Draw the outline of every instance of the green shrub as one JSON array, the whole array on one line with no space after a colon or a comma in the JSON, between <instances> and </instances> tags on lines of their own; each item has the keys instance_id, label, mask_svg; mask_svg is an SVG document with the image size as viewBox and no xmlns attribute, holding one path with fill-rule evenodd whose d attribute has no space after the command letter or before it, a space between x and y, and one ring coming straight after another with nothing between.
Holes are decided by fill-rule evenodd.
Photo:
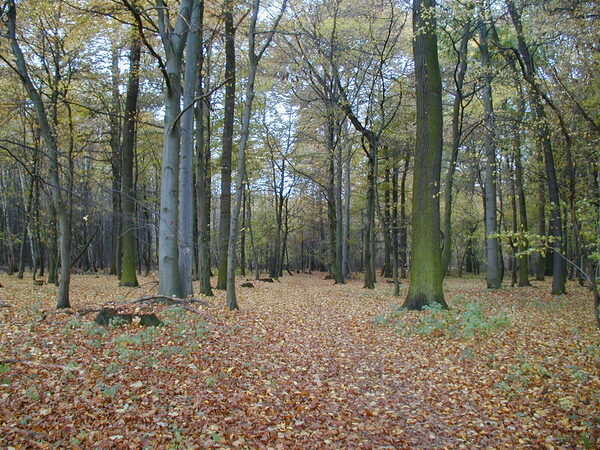
<instances>
[{"instance_id":1,"label":"green shrub","mask_svg":"<svg viewBox=\"0 0 600 450\"><path fill-rule=\"evenodd\" d=\"M416 321L412 321L406 315L406 310L392 304L387 314L374 316L372 320L375 325L390 326L395 328L399 332L406 335L413 334L428 336L443 336L457 338L468 338L476 336L486 336L497 331L502 328L509 325L509 321L507 315L503 313L489 317L485 316L481 307L477 302L457 302L456 310L445 310L441 305L436 303L424 307L420 316Z\"/></svg>"}]
</instances>

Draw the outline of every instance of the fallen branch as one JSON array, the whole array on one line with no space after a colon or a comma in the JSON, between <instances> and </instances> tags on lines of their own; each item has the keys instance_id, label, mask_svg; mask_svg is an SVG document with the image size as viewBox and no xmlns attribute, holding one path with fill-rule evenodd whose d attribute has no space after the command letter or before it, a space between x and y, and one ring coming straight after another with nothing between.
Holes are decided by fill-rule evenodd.
<instances>
[{"instance_id":1,"label":"fallen branch","mask_svg":"<svg viewBox=\"0 0 600 450\"><path fill-rule=\"evenodd\" d=\"M0 308L11 308L12 306L12 305L2 302L0 302Z\"/></svg>"},{"instance_id":2,"label":"fallen branch","mask_svg":"<svg viewBox=\"0 0 600 450\"><path fill-rule=\"evenodd\" d=\"M145 303L160 303L172 305L186 305L190 303L198 303L207 306L211 305L205 300L193 298L186 298L184 299L166 296L158 295L150 295L122 302L122 304Z\"/></svg>"}]
</instances>

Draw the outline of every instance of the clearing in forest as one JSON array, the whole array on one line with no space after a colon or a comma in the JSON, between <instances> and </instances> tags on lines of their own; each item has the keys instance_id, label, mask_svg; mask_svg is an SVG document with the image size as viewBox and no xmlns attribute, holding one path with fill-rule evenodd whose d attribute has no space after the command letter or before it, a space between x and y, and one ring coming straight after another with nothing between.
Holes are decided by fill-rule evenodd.
<instances>
[{"instance_id":1,"label":"clearing in forest","mask_svg":"<svg viewBox=\"0 0 600 450\"><path fill-rule=\"evenodd\" d=\"M81 315L76 312L153 293L152 278L141 279L141 289L119 288L113 276L74 275L71 299L76 309L70 314L53 311L56 287L32 285L31 281L1 276L0 300L12 306L0 308L0 359L7 361L0 366L0 442L3 446L146 447L314 448L448 446L541 447L598 446L600 417L600 334L594 325L589 291L570 283L567 296L551 297L548 282L531 287L487 291L483 279L448 279L444 287L451 311L404 312L397 307L403 299L392 297L392 285L380 282L375 290L363 290L358 279L339 286L317 274L287 276L278 283L254 282L254 288L238 288L241 312L226 312L224 292L218 290L207 305L193 306L201 314L175 306L157 306L154 311L165 324L160 327L143 327L135 324L102 327L93 323L94 313Z\"/></svg>"}]
</instances>

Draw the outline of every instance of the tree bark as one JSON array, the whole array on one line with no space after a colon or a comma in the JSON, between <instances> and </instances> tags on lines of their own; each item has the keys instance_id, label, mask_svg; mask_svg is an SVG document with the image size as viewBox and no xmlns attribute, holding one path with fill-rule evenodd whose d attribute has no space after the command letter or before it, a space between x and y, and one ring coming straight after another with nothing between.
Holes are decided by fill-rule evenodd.
<instances>
[{"instance_id":1,"label":"tree bark","mask_svg":"<svg viewBox=\"0 0 600 450\"><path fill-rule=\"evenodd\" d=\"M159 18L159 27L166 58L165 67L165 81L167 85L165 91L165 125L161 177L160 204L159 247L159 294L169 296L182 297L183 291L179 269L178 226L178 218L180 145L180 121L182 86L181 82L183 53L186 42L193 0L181 0L179 14L174 29L172 30L163 7L158 10Z\"/></svg>"},{"instance_id":2,"label":"tree bark","mask_svg":"<svg viewBox=\"0 0 600 450\"><path fill-rule=\"evenodd\" d=\"M183 99L184 110L182 114L182 138L179 180L179 268L182 285L183 297L193 296L193 287L194 233L194 200L193 165L194 143L194 101L198 87L199 71L199 55L202 50L202 46L200 28L202 27L203 9L201 2L195 1L193 4L187 39L186 58L184 78Z\"/></svg>"},{"instance_id":3,"label":"tree bark","mask_svg":"<svg viewBox=\"0 0 600 450\"><path fill-rule=\"evenodd\" d=\"M121 125L120 120L121 108L119 88L119 49L113 44L111 51L111 103L112 114L110 120L110 135L111 157L112 183L112 218L111 241L111 251L110 274L115 275L120 279L121 275L121 196Z\"/></svg>"},{"instance_id":4,"label":"tree bark","mask_svg":"<svg viewBox=\"0 0 600 450\"><path fill-rule=\"evenodd\" d=\"M236 81L235 40L235 31L232 8L232 0L227 0L225 15L225 76L226 80L225 93L225 103L223 137L221 161L221 185L220 208L219 237L219 259L217 289L227 289L228 257L228 248L230 239L231 203L231 182L234 116L235 112L235 85Z\"/></svg>"},{"instance_id":5,"label":"tree bark","mask_svg":"<svg viewBox=\"0 0 600 450\"><path fill-rule=\"evenodd\" d=\"M486 255L487 269L486 274L487 288L496 289L501 287L502 281L500 263L500 244L498 234L497 205L497 194L496 190L497 176L496 148L495 139L495 122L492 97L492 89L491 84L492 78L489 52L487 43L488 35L488 24L484 18L479 27L479 46L482 66L484 73L484 82L482 94L485 114L485 128L484 145L486 158L485 177L485 214L486 236Z\"/></svg>"},{"instance_id":6,"label":"tree bark","mask_svg":"<svg viewBox=\"0 0 600 450\"><path fill-rule=\"evenodd\" d=\"M520 224L519 225L519 243L520 251L519 262L518 285L521 287L530 286L528 275L529 267L529 259L526 252L529 246L528 239L524 236L528 231L528 225L525 193L524 189L523 172L521 145L521 139L520 126L515 131L515 186L516 184L518 211ZM524 102L522 94L522 90L519 85L518 111L519 117L518 116L519 126L525 110Z\"/></svg>"},{"instance_id":7,"label":"tree bark","mask_svg":"<svg viewBox=\"0 0 600 450\"><path fill-rule=\"evenodd\" d=\"M196 157L197 170L196 177L198 228L198 257L200 288L200 292L208 297L213 295L210 279L211 274L210 241L210 200L211 196L210 181L210 146L208 140L207 128L209 117L208 97L200 100L195 109L196 117ZM199 65L198 92L201 97L205 95L209 81L208 70L204 55L204 48L201 47L199 57ZM204 3L202 0L201 5L202 17L200 31L201 36L200 40L203 41L203 29Z\"/></svg>"},{"instance_id":8,"label":"tree bark","mask_svg":"<svg viewBox=\"0 0 600 450\"><path fill-rule=\"evenodd\" d=\"M122 160L121 167L121 206L123 215L122 226L122 254L120 286L138 286L135 267L136 255L135 220L135 205L134 201L136 195L133 184L133 172L135 157L136 127L136 119L138 111L138 102L140 78L141 40L136 30L132 30L133 34L131 43L129 56L130 70L127 89L124 121L123 126L123 139L121 153Z\"/></svg>"},{"instance_id":9,"label":"tree bark","mask_svg":"<svg viewBox=\"0 0 600 450\"><path fill-rule=\"evenodd\" d=\"M417 120L415 163L413 175L412 224L413 231L411 277L409 291L403 306L413 310L436 303L447 309L442 286L443 272L441 256L439 197L443 131L442 116L441 81L438 57L435 12L435 0L413 0L413 51L415 62Z\"/></svg>"}]
</instances>

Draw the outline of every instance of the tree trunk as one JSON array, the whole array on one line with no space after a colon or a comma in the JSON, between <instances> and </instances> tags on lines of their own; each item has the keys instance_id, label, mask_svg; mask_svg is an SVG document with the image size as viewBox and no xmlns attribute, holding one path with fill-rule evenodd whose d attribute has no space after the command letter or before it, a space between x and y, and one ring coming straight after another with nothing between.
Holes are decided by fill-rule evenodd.
<instances>
[{"instance_id":1,"label":"tree trunk","mask_svg":"<svg viewBox=\"0 0 600 450\"><path fill-rule=\"evenodd\" d=\"M485 115L484 123L486 127L484 143L486 158L485 181L485 214L486 236L486 254L487 270L486 274L487 288L496 289L501 287L502 281L500 263L500 243L497 235L498 231L497 208L496 204L497 198L496 188L497 172L495 136L495 123L493 107L491 82L492 78L489 53L487 44L488 32L487 22L483 20L479 27L479 45L481 57L481 62L484 73L483 100Z\"/></svg>"},{"instance_id":2,"label":"tree trunk","mask_svg":"<svg viewBox=\"0 0 600 450\"><path fill-rule=\"evenodd\" d=\"M343 165L343 150L340 144L341 126L338 119L334 118L336 137L334 168L334 190L333 188L335 211L335 241L336 245L335 254L337 270L334 274L334 278L337 284L342 284L345 282L344 278L343 255L343 246L344 242L343 235L343 214L342 191ZM287 223L287 208L286 210L286 225Z\"/></svg>"},{"instance_id":3,"label":"tree trunk","mask_svg":"<svg viewBox=\"0 0 600 450\"><path fill-rule=\"evenodd\" d=\"M255 94L254 85L259 61L272 39L274 32L286 6L286 1L284 0L281 11L261 50L257 54L255 47L255 29L259 12L260 0L254 0L248 35L249 42L248 47L249 71L245 91L245 100L241 126L240 141L238 151L238 155L234 202L231 217L230 230L227 253L227 275L226 279L227 297L227 307L231 310L238 309L235 287L235 269L236 251L241 205L244 193L244 185L246 178L246 148L249 136L252 105Z\"/></svg>"},{"instance_id":4,"label":"tree trunk","mask_svg":"<svg viewBox=\"0 0 600 450\"><path fill-rule=\"evenodd\" d=\"M11 49L16 61L16 70L34 106L41 134L47 147L49 160L49 180L51 185L52 201L59 220L60 251L61 261L61 272L57 302L57 308L70 308L69 295L71 260L70 250L71 240L71 229L69 205L65 200L60 181L59 153L56 131L52 129L43 102L41 94L33 84L29 75L25 59L16 36L16 8L14 0L10 0L7 5L8 9L6 14L8 29L8 35L11 42Z\"/></svg>"},{"instance_id":5,"label":"tree trunk","mask_svg":"<svg viewBox=\"0 0 600 450\"><path fill-rule=\"evenodd\" d=\"M32 209L34 196L35 172L35 168L32 177L29 191L27 195L23 192L24 219L19 254L19 267L17 277L19 279L23 279L26 261L26 247L30 223L30 217L33 213ZM25 191L25 185L24 180L21 179L22 190ZM34 271L33 269L35 279L35 268Z\"/></svg>"},{"instance_id":6,"label":"tree trunk","mask_svg":"<svg viewBox=\"0 0 600 450\"><path fill-rule=\"evenodd\" d=\"M210 182L210 146L208 140L207 126L209 118L208 98L202 98L195 108L196 118L196 161L197 167L196 180L198 227L198 257L200 288L200 292L208 297L213 295L210 279L211 272L210 267L210 199L211 195ZM199 65L198 92L200 96L205 95L205 84L208 85L209 78L205 69L204 47L201 47L199 57ZM204 2L202 1L200 6L202 15L200 33L203 37Z\"/></svg>"},{"instance_id":7,"label":"tree trunk","mask_svg":"<svg viewBox=\"0 0 600 450\"><path fill-rule=\"evenodd\" d=\"M508 9L517 34L518 50L523 63L523 73L530 86L529 92L532 106L537 122L536 130L543 149L546 177L547 178L549 199L551 203L550 224L550 233L553 239L551 246L553 251L553 272L552 294L557 295L565 293L566 264L563 254L563 237L561 220L559 186L556 174L553 151L548 122L537 83L535 79L535 69L534 62L524 38L520 14L511 0L507 0Z\"/></svg>"},{"instance_id":8,"label":"tree trunk","mask_svg":"<svg viewBox=\"0 0 600 450\"><path fill-rule=\"evenodd\" d=\"M242 277L246 276L246 268L247 264L246 251L246 213L247 195L245 191L242 201L241 221L240 238L240 274Z\"/></svg>"},{"instance_id":9,"label":"tree trunk","mask_svg":"<svg viewBox=\"0 0 600 450\"><path fill-rule=\"evenodd\" d=\"M342 268L340 264L341 254L341 239L341 229L338 234L338 225L341 225L341 215L338 215L338 207L341 207L341 198L337 198L341 192L336 185L337 178L336 169L336 133L335 118L332 111L330 111L327 118L327 144L328 158L327 199L329 226L329 256L331 267L331 273L336 283L343 283Z\"/></svg>"},{"instance_id":10,"label":"tree trunk","mask_svg":"<svg viewBox=\"0 0 600 450\"><path fill-rule=\"evenodd\" d=\"M135 268L136 255L135 222L135 206L134 201L136 195L133 184L133 172L135 156L136 128L136 118L138 111L138 103L140 76L141 40L136 30L132 30L134 34L132 38L129 57L130 67L126 98L125 113L123 128L123 138L121 154L122 158L121 169L121 204L123 216L122 225L122 256L120 286L138 286Z\"/></svg>"},{"instance_id":11,"label":"tree trunk","mask_svg":"<svg viewBox=\"0 0 600 450\"><path fill-rule=\"evenodd\" d=\"M186 58L184 78L183 99L184 110L182 114L182 138L179 180L179 268L182 285L183 297L193 296L193 282L194 226L194 195L193 172L194 137L194 100L198 86L199 72L199 55L202 50L202 45L200 29L202 25L203 13L203 5L196 1L193 5L187 39Z\"/></svg>"},{"instance_id":12,"label":"tree trunk","mask_svg":"<svg viewBox=\"0 0 600 450\"><path fill-rule=\"evenodd\" d=\"M400 185L400 206L399 229L399 264L400 278L405 279L407 276L408 258L407 239L407 228L406 205L406 182L410 160L410 153L406 153L404 160L404 165Z\"/></svg>"},{"instance_id":13,"label":"tree trunk","mask_svg":"<svg viewBox=\"0 0 600 450\"><path fill-rule=\"evenodd\" d=\"M400 296L399 262L399 254L398 250L399 242L398 235L399 237L398 194L398 186L399 170L397 157L395 157L393 165L391 178L392 184L392 203L391 226L392 263L392 272L394 284L394 296Z\"/></svg>"},{"instance_id":14,"label":"tree trunk","mask_svg":"<svg viewBox=\"0 0 600 450\"><path fill-rule=\"evenodd\" d=\"M526 207L526 201L524 188L522 159L521 146L521 137L520 128L515 129L515 180L518 204L518 211L520 223L519 227L519 248L520 252L519 261L518 286L523 287L530 286L528 275L529 268L527 251L529 244L525 235L528 231L528 225ZM524 115L525 107L522 94L522 90L519 85L518 110L519 122Z\"/></svg>"},{"instance_id":15,"label":"tree trunk","mask_svg":"<svg viewBox=\"0 0 600 450\"><path fill-rule=\"evenodd\" d=\"M226 80L224 121L221 164L221 189L219 235L219 259L217 289L227 289L228 257L228 248L230 239L231 203L231 178L232 164L233 132L235 108L235 73L236 69L235 52L235 29L233 20L232 1L228 0L225 15L225 76Z\"/></svg>"},{"instance_id":16,"label":"tree trunk","mask_svg":"<svg viewBox=\"0 0 600 450\"><path fill-rule=\"evenodd\" d=\"M470 30L471 26L470 19L463 26L459 49L457 53L458 61L455 72L455 86L456 90L453 101L452 130L452 144L450 158L445 178L443 227L442 270L445 277L451 262L452 252L451 220L452 214L453 182L458 158L458 154L462 135L462 128L463 108L462 104L463 96L463 86L467 68L467 50L468 42L471 36Z\"/></svg>"},{"instance_id":17,"label":"tree trunk","mask_svg":"<svg viewBox=\"0 0 600 450\"><path fill-rule=\"evenodd\" d=\"M441 256L439 197L443 131L442 116L441 81L438 57L435 14L430 11L435 8L435 0L413 0L413 50L415 62L417 119L415 163L413 175L412 226L413 231L411 277L409 291L403 306L409 309L421 309L425 306L437 303L447 308L442 287L443 273Z\"/></svg>"},{"instance_id":18,"label":"tree trunk","mask_svg":"<svg viewBox=\"0 0 600 450\"><path fill-rule=\"evenodd\" d=\"M345 160L344 181L344 203L343 223L342 225L343 229L342 258L342 275L345 279L351 276L351 272L349 262L349 249L350 227L350 200L351 190L350 177L352 153L349 149L349 153Z\"/></svg>"},{"instance_id":19,"label":"tree trunk","mask_svg":"<svg viewBox=\"0 0 600 450\"><path fill-rule=\"evenodd\" d=\"M49 235L48 262L48 274L47 283L58 285L58 248L57 241L58 243L57 224L57 216L55 207L51 204L49 209L50 209Z\"/></svg>"},{"instance_id":20,"label":"tree trunk","mask_svg":"<svg viewBox=\"0 0 600 450\"><path fill-rule=\"evenodd\" d=\"M112 183L112 220L111 243L111 251L110 274L115 275L120 279L121 275L121 195L121 129L120 118L121 112L119 86L120 77L119 68L119 50L114 43L111 49L111 104L112 114L110 118L110 135L111 157Z\"/></svg>"},{"instance_id":21,"label":"tree trunk","mask_svg":"<svg viewBox=\"0 0 600 450\"><path fill-rule=\"evenodd\" d=\"M159 254L159 294L169 296L182 297L183 291L179 269L178 227L179 175L180 151L180 120L182 87L181 83L183 51L185 47L191 12L192 0L182 0L178 17L174 28L172 29L163 10L159 10L159 27L166 57L165 72L165 81L167 85L165 92L165 124L162 163L160 199Z\"/></svg>"},{"instance_id":22,"label":"tree trunk","mask_svg":"<svg viewBox=\"0 0 600 450\"><path fill-rule=\"evenodd\" d=\"M364 247L363 251L364 271L364 288L370 289L374 289L376 280L374 246L375 232L375 215L377 164L377 157L378 143L373 139L369 141L368 163L367 186L367 192L365 210Z\"/></svg>"},{"instance_id":23,"label":"tree trunk","mask_svg":"<svg viewBox=\"0 0 600 450\"><path fill-rule=\"evenodd\" d=\"M393 276L392 260L391 226L391 211L392 207L390 203L391 199L391 179L390 174L391 172L389 156L388 156L385 169L384 170L384 203L383 208L380 208L380 213L382 224L382 229L384 245L384 264L381 273L383 277L389 278Z\"/></svg>"}]
</instances>

